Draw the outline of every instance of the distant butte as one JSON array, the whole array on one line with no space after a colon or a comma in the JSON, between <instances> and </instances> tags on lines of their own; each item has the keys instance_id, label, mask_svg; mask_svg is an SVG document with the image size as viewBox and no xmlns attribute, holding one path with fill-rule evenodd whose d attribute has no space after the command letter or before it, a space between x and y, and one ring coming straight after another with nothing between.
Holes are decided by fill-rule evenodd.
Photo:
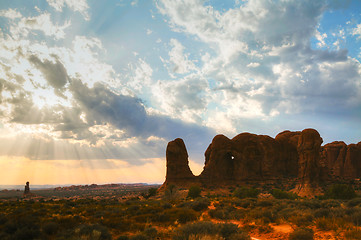
<instances>
[{"instance_id":1,"label":"distant butte","mask_svg":"<svg viewBox=\"0 0 361 240\"><path fill-rule=\"evenodd\" d=\"M302 196L315 195L320 184L326 184L331 182L350 181L361 178L361 143L347 145L343 142L334 142L321 146L323 140L316 129L307 129L297 132L285 131L280 133L274 138L264 135L259 135L248 133L242 133L230 139L223 135L216 135L205 152L205 164L202 173L198 176L194 176L188 165L188 154L183 140L178 138L168 143L166 153L166 164L167 168L166 179L162 186L163 190L167 185L173 184L183 188L196 184L206 187L217 187L250 184L264 184L283 183L287 185L293 184L295 192Z\"/></svg>"}]
</instances>

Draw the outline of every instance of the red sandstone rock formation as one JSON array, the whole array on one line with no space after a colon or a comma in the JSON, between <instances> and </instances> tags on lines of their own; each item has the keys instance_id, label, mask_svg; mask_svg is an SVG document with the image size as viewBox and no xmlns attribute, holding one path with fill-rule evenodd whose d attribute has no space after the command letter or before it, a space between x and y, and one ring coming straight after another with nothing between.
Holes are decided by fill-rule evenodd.
<instances>
[{"instance_id":1,"label":"red sandstone rock formation","mask_svg":"<svg viewBox=\"0 0 361 240\"><path fill-rule=\"evenodd\" d=\"M297 151L299 156L298 177L301 183L314 183L320 181L320 155L321 145L323 141L319 134L316 130L312 129L306 129L301 132L301 134L298 139Z\"/></svg>"},{"instance_id":2,"label":"red sandstone rock formation","mask_svg":"<svg viewBox=\"0 0 361 240\"><path fill-rule=\"evenodd\" d=\"M325 145L322 149L321 156L322 161L326 167L329 179L348 179L348 180L356 178L360 178L361 174L361 143L347 145L343 142L336 141Z\"/></svg>"},{"instance_id":3,"label":"red sandstone rock formation","mask_svg":"<svg viewBox=\"0 0 361 240\"><path fill-rule=\"evenodd\" d=\"M313 129L306 129L301 132L284 131L278 134L275 139L268 136L243 133L231 139L223 135L215 136L205 153L205 164L203 172L196 178L188 167L188 156L186 148L182 139L177 139L168 143L166 156L167 160L167 169L166 180L163 186L170 184L181 186L189 186L195 183L200 183L206 186L218 186L227 184L237 184L252 181L271 181L289 179L287 180L299 182L298 189L303 189L303 196L316 193L310 188L317 187L317 183L324 180L331 180L336 178L345 179L361 178L361 143L347 145L342 142L334 142L321 147L322 139L317 131Z\"/></svg>"},{"instance_id":4,"label":"red sandstone rock formation","mask_svg":"<svg viewBox=\"0 0 361 240\"><path fill-rule=\"evenodd\" d=\"M178 138L168 143L166 151L167 170L165 183L163 185L165 186L169 184L175 184L179 186L188 185L196 180L196 178L191 171L188 164L189 164L188 159L188 154L184 143L182 139Z\"/></svg>"}]
</instances>

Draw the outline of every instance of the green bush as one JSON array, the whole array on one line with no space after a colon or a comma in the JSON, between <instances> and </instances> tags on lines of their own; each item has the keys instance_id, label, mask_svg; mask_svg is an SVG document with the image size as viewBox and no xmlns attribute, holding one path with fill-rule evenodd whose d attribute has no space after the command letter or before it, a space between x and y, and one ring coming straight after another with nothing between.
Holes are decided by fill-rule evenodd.
<instances>
[{"instance_id":1,"label":"green bush","mask_svg":"<svg viewBox=\"0 0 361 240\"><path fill-rule=\"evenodd\" d=\"M289 240L313 240L314 234L313 230L308 228L301 228L297 229L289 235Z\"/></svg>"},{"instance_id":2,"label":"green bush","mask_svg":"<svg viewBox=\"0 0 361 240\"><path fill-rule=\"evenodd\" d=\"M352 187L352 186L344 184L334 184L328 188L325 194L325 197L331 199L341 199L345 200L350 199L357 197L355 190Z\"/></svg>"},{"instance_id":3,"label":"green bush","mask_svg":"<svg viewBox=\"0 0 361 240\"><path fill-rule=\"evenodd\" d=\"M237 197L241 199L246 198L256 198L260 192L258 189L254 188L240 187L241 188L237 188L233 193L233 196Z\"/></svg>"},{"instance_id":4,"label":"green bush","mask_svg":"<svg viewBox=\"0 0 361 240\"><path fill-rule=\"evenodd\" d=\"M187 197L194 199L198 197L200 197L201 192L201 188L200 187L195 185L196 186L191 186L188 191L188 195Z\"/></svg>"},{"instance_id":5,"label":"green bush","mask_svg":"<svg viewBox=\"0 0 361 240\"><path fill-rule=\"evenodd\" d=\"M289 192L281 190L282 189L272 189L271 194L277 199L288 199L293 200L298 198L298 195L294 193Z\"/></svg>"}]
</instances>

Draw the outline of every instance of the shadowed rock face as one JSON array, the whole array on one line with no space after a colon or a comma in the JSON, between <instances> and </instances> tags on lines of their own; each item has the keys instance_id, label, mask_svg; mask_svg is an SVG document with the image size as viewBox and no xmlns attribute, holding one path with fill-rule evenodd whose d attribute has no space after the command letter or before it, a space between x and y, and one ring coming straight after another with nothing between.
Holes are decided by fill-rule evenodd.
<instances>
[{"instance_id":1,"label":"shadowed rock face","mask_svg":"<svg viewBox=\"0 0 361 240\"><path fill-rule=\"evenodd\" d=\"M258 135L247 133L242 133L231 139L223 135L219 135L215 136L205 153L205 164L203 172L197 177L193 175L188 165L188 155L183 140L177 139L168 143L166 156L167 158L167 172L165 184L171 183L181 186L188 186L195 183L200 183L206 186L214 186L228 184L236 184L251 181L261 181L289 179L296 181L300 184L305 184L310 186L324 180L331 180L339 178L344 179L352 179L361 177L361 143L347 145L342 142L334 142L321 147L323 141L318 132L313 129L306 129L301 132L297 132L285 131L280 133L274 138L263 135Z\"/></svg>"},{"instance_id":2,"label":"shadowed rock face","mask_svg":"<svg viewBox=\"0 0 361 240\"><path fill-rule=\"evenodd\" d=\"M321 145L323 141L319 134L316 130L312 129L306 129L301 132L301 134L298 139L297 151L299 156L298 177L301 183L312 183L320 181L320 171L321 173L320 164L320 155Z\"/></svg>"},{"instance_id":3,"label":"shadowed rock face","mask_svg":"<svg viewBox=\"0 0 361 240\"><path fill-rule=\"evenodd\" d=\"M171 183L181 185L188 182L195 180L195 177L189 168L188 155L185 145L182 139L178 138L168 143L166 151L167 168L166 177L166 183Z\"/></svg>"},{"instance_id":4,"label":"shadowed rock face","mask_svg":"<svg viewBox=\"0 0 361 240\"><path fill-rule=\"evenodd\" d=\"M324 163L329 178L335 178L340 179L338 178L349 179L360 178L361 174L361 142L357 144L353 144L347 145L343 142L336 141L325 145L322 149L321 156L321 162Z\"/></svg>"}]
</instances>

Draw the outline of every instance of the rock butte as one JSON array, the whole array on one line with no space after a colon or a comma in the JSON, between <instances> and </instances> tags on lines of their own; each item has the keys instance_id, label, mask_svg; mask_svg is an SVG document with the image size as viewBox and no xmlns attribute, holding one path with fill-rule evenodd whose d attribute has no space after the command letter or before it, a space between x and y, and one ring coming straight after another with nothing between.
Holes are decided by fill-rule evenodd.
<instances>
[{"instance_id":1,"label":"rock butte","mask_svg":"<svg viewBox=\"0 0 361 240\"><path fill-rule=\"evenodd\" d=\"M293 190L302 196L313 195L319 184L334 181L348 181L361 178L361 143L347 145L343 142L334 142L321 146L323 141L316 129L307 129L295 132L285 131L280 133L274 138L264 135L259 135L248 133L242 133L230 139L223 135L216 135L205 152L205 164L202 173L198 176L193 175L188 164L188 154L183 140L178 138L168 143L166 153L166 162L167 168L166 179L162 187L163 190L167 185L172 184L182 187L187 187L197 184L207 187L215 187L228 186L251 183L292 183L297 187Z\"/></svg>"}]
</instances>

